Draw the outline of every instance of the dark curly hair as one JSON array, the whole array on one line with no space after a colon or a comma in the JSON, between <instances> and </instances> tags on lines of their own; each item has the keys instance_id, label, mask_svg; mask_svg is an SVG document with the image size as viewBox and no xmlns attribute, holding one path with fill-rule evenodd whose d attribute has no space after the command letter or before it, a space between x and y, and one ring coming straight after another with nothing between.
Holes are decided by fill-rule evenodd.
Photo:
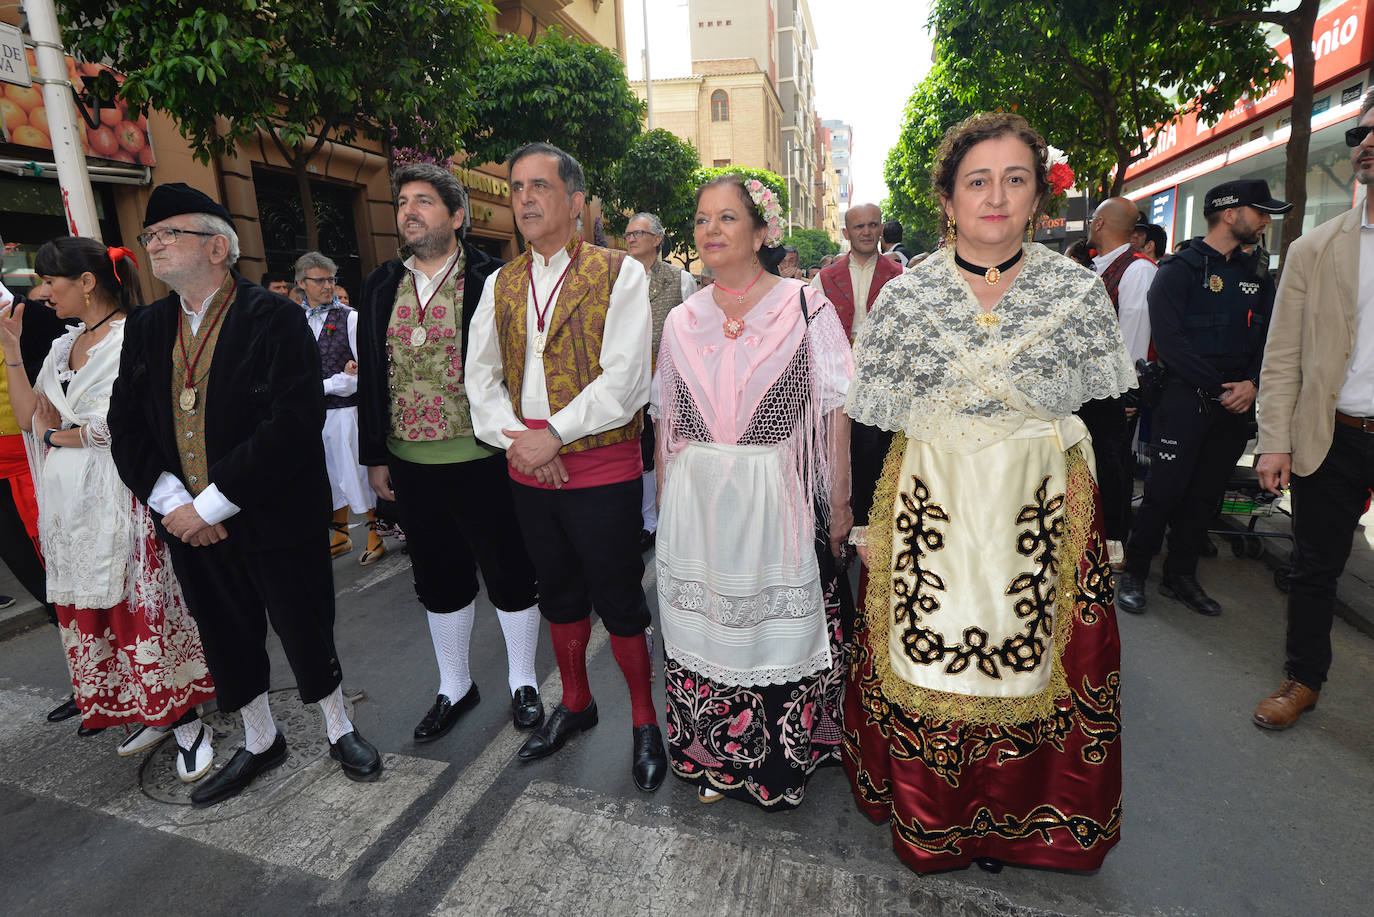
<instances>
[{"instance_id":1,"label":"dark curly hair","mask_svg":"<svg viewBox=\"0 0 1374 917\"><path fill-rule=\"evenodd\" d=\"M987 112L973 115L950 128L943 138L932 165L931 182L935 190L946 199L953 196L956 176L962 160L971 148L984 141L1010 135L1024 142L1031 150L1034 163L1038 201L1042 201L1049 194L1048 169L1048 145L1040 133L1033 129L1022 116L1009 112ZM942 211L941 227L942 234L948 227L948 218Z\"/></svg>"}]
</instances>

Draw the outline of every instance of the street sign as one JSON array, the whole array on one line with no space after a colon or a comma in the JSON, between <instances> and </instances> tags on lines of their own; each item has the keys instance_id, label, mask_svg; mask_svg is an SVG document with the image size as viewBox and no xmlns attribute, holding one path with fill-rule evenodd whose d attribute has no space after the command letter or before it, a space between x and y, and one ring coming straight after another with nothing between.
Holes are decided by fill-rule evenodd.
<instances>
[{"instance_id":1,"label":"street sign","mask_svg":"<svg viewBox=\"0 0 1374 917\"><path fill-rule=\"evenodd\" d=\"M0 81L26 87L33 85L28 67L22 31L16 26L0 23Z\"/></svg>"}]
</instances>

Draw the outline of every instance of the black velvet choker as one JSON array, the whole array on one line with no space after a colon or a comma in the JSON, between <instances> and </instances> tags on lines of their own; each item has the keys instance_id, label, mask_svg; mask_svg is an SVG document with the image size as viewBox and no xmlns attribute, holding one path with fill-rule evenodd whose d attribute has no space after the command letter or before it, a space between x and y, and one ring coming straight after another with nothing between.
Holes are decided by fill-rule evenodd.
<instances>
[{"instance_id":1,"label":"black velvet choker","mask_svg":"<svg viewBox=\"0 0 1374 917\"><path fill-rule=\"evenodd\" d=\"M1002 272L1008 270L1019 262L1024 255L1024 248L1020 248L1014 255L1005 261L993 267L985 267L974 264L959 256L956 249L954 256L954 260L961 269L976 274L982 274L986 282L990 285L994 285L998 283Z\"/></svg>"}]
</instances>

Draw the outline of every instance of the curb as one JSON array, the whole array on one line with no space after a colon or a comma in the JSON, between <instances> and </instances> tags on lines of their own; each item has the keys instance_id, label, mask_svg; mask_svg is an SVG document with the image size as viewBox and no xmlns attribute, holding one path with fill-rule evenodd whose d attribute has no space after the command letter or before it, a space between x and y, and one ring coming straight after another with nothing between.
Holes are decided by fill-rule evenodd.
<instances>
[{"instance_id":1,"label":"curb","mask_svg":"<svg viewBox=\"0 0 1374 917\"><path fill-rule=\"evenodd\" d=\"M13 606L0 611L0 641L8 640L28 630L48 623L47 613L44 607L26 595L29 600L26 605L17 601Z\"/></svg>"}]
</instances>

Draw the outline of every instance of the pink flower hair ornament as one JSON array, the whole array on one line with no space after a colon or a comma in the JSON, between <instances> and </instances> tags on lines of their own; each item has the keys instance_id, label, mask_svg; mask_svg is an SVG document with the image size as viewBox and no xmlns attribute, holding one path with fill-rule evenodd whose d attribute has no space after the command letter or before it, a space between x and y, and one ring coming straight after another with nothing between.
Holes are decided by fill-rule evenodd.
<instances>
[{"instance_id":1,"label":"pink flower hair ornament","mask_svg":"<svg viewBox=\"0 0 1374 917\"><path fill-rule=\"evenodd\" d=\"M782 212L781 205L775 192L757 179L747 179L743 184L756 209L768 225L764 243L768 247L775 247L781 244L783 236L781 224Z\"/></svg>"}]
</instances>

